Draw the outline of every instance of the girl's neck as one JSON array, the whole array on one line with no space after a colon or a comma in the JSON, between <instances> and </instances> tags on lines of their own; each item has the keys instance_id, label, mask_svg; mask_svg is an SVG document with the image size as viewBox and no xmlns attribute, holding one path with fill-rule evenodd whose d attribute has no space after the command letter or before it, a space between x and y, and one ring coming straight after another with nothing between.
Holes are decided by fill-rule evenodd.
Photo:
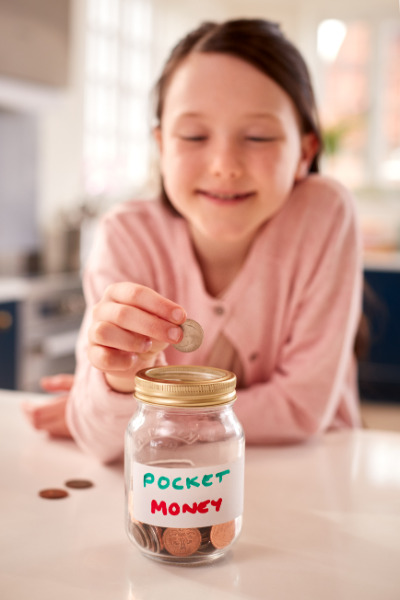
<instances>
[{"instance_id":1,"label":"girl's neck","mask_svg":"<svg viewBox=\"0 0 400 600\"><path fill-rule=\"evenodd\" d=\"M209 294L216 297L222 294L230 285L234 280L240 271L245 261L252 244L253 239L235 241L230 243L225 241L220 243L216 240L204 239L195 232L192 231L192 240L193 246L203 277L205 287Z\"/></svg>"}]
</instances>

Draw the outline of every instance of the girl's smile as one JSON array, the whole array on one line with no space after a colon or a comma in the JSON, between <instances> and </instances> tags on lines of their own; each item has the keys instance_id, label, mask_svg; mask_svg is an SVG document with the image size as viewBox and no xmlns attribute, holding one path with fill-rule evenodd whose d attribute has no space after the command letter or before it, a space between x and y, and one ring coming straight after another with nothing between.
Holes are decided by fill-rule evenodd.
<instances>
[{"instance_id":1,"label":"girl's smile","mask_svg":"<svg viewBox=\"0 0 400 600\"><path fill-rule=\"evenodd\" d=\"M238 192L226 191L202 190L200 189L195 192L199 195L203 196L208 199L224 206L229 206L237 204L242 201L246 200L254 195L254 192Z\"/></svg>"}]
</instances>

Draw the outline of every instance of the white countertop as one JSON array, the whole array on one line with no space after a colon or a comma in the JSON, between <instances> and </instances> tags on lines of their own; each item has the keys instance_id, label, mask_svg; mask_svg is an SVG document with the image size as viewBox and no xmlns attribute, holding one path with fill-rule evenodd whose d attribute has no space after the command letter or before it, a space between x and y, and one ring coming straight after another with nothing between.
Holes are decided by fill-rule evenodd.
<instances>
[{"instance_id":1,"label":"white countertop","mask_svg":"<svg viewBox=\"0 0 400 600\"><path fill-rule=\"evenodd\" d=\"M212 565L193 568L163 565L144 557L131 545L124 531L124 490L122 465L103 466L81 452L72 442L51 440L31 429L20 412L18 403L29 394L0 391L0 417L2 445L0 472L1 541L0 552L0 597L5 600L170 600L239 600L398 600L400 596L400 434L368 430L332 433L319 442L280 448L248 448L246 452L245 491L245 509L242 535L226 559ZM89 478L96 486L86 490L71 490L68 498L52 501L38 497L39 489L62 486L68 478Z\"/></svg>"},{"instance_id":2,"label":"white countertop","mask_svg":"<svg viewBox=\"0 0 400 600\"><path fill-rule=\"evenodd\" d=\"M57 273L37 276L0 277L0 302L17 301L26 299L28 297L49 293L60 290L64 291L65 289L74 288L80 284L80 273Z\"/></svg>"}]
</instances>

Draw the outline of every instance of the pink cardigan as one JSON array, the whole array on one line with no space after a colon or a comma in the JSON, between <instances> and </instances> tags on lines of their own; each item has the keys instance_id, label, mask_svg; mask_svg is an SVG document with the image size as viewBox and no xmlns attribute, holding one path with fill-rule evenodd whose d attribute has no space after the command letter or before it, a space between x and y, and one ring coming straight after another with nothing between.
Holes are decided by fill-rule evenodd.
<instances>
[{"instance_id":1,"label":"pink cardigan","mask_svg":"<svg viewBox=\"0 0 400 600\"><path fill-rule=\"evenodd\" d=\"M182 305L189 316L201 323L205 331L204 342L198 350L188 354L180 353L171 346L160 359L160 363L205 365L218 336L222 333L234 347L243 366L246 388L239 391L235 411L245 430L247 443L266 444L299 442L333 428L359 426L360 422L353 344L360 316L362 278L360 242L353 200L348 191L335 181L314 174L297 185L283 208L261 228L240 273L220 299L210 296L205 289L200 269L196 260L185 219L174 216L157 201L133 201L125 203L103 217L84 276L84 288L88 307L77 346L77 372L67 411L68 422L77 444L106 463L122 456L125 428L135 409L135 401L131 395L114 392L107 385L101 372L91 366L86 356L87 334L91 308L100 298L109 282L133 281L150 287Z\"/></svg>"}]
</instances>

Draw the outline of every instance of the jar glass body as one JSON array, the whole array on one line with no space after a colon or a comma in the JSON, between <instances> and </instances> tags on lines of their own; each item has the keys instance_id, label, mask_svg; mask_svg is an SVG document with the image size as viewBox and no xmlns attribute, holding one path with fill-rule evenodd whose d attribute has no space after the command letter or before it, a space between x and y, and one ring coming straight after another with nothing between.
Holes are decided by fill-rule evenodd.
<instances>
[{"instance_id":1,"label":"jar glass body","mask_svg":"<svg viewBox=\"0 0 400 600\"><path fill-rule=\"evenodd\" d=\"M176 407L155 405L138 401L137 410L126 429L125 448L126 525L128 537L144 554L159 561L182 564L208 563L223 556L230 548L240 533L242 524L244 454L245 441L242 428L233 410L232 402L214 406L200 407Z\"/></svg>"}]
</instances>

